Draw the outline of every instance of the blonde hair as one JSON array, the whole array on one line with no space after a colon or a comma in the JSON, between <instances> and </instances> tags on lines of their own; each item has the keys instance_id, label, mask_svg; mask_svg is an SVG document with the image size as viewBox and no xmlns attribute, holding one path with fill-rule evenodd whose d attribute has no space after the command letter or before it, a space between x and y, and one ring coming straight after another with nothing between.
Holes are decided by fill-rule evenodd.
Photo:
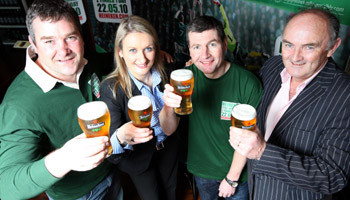
<instances>
[{"instance_id":1,"label":"blonde hair","mask_svg":"<svg viewBox=\"0 0 350 200\"><path fill-rule=\"evenodd\" d=\"M115 39L114 60L116 67L114 71L110 73L106 79L110 79L115 78L116 82L112 90L113 92L113 97L116 98L116 89L120 86L127 96L128 98L132 97L132 88L131 79L128 73L128 70L123 58L120 57L119 53L123 48L123 39L130 33L140 32L141 33L145 33L149 35L153 38L153 42L155 47L155 60L152 68L155 68L160 74L162 79L163 85L166 81L166 76L165 71L162 60L160 56L160 47L156 31L150 23L146 20L138 16L133 15L127 18L123 19L118 28Z\"/></svg>"}]
</instances>

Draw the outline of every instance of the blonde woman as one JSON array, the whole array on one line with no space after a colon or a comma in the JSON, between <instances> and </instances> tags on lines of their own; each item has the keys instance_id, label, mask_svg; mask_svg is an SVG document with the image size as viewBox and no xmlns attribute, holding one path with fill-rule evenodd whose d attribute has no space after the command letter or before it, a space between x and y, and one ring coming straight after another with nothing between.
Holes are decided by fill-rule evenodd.
<instances>
[{"instance_id":1,"label":"blonde woman","mask_svg":"<svg viewBox=\"0 0 350 200\"><path fill-rule=\"evenodd\" d=\"M101 86L101 99L107 103L111 114L111 123L110 134L114 152L109 160L117 165L120 170L128 174L132 180L140 196L144 200L169 199L175 199L176 180L177 168L177 145L175 136L168 136L162 131L159 121L159 114L164 104L162 99L164 86L166 82L166 75L163 64L163 60L160 55L160 48L156 32L150 23L146 20L137 16L132 16L123 20L119 26L116 34L115 45L115 62L116 68L106 79ZM136 95L141 95L150 97L152 103L153 113L151 124L151 128L139 128L134 126L129 120L127 104L129 99Z\"/></svg>"}]
</instances>

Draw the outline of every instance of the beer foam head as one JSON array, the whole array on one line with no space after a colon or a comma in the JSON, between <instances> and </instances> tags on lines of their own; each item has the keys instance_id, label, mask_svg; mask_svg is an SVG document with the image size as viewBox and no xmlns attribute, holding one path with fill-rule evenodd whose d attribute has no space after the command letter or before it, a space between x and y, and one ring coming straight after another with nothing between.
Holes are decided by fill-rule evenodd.
<instances>
[{"instance_id":1,"label":"beer foam head","mask_svg":"<svg viewBox=\"0 0 350 200\"><path fill-rule=\"evenodd\" d=\"M251 120L255 118L256 116L256 111L254 107L250 105L246 104L239 104L234 107L233 108L232 112L232 116L236 119L244 121Z\"/></svg>"},{"instance_id":2,"label":"beer foam head","mask_svg":"<svg viewBox=\"0 0 350 200\"><path fill-rule=\"evenodd\" d=\"M90 102L82 104L78 109L77 112L78 117L83 120L93 120L98 118L104 115L108 110L107 105L102 101L92 101L94 102Z\"/></svg>"},{"instance_id":3,"label":"beer foam head","mask_svg":"<svg viewBox=\"0 0 350 200\"><path fill-rule=\"evenodd\" d=\"M128 102L128 108L135 111L141 111L146 109L150 107L151 105L151 101L149 97L140 95L138 95L130 98Z\"/></svg>"},{"instance_id":4,"label":"beer foam head","mask_svg":"<svg viewBox=\"0 0 350 200\"><path fill-rule=\"evenodd\" d=\"M179 70L175 70L171 73L170 78L176 81L185 81L191 79L193 76L193 74L191 70L185 69L177 69Z\"/></svg>"}]
</instances>

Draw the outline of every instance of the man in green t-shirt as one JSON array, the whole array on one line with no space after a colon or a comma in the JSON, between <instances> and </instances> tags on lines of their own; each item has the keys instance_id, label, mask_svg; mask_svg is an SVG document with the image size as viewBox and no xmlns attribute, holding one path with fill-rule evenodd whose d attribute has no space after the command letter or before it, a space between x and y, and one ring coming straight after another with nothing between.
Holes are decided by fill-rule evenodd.
<instances>
[{"instance_id":1,"label":"man in green t-shirt","mask_svg":"<svg viewBox=\"0 0 350 200\"><path fill-rule=\"evenodd\" d=\"M188 68L193 72L194 80L194 88L192 96L193 111L189 116L189 126L187 166L189 171L194 175L201 199L204 200L212 200L221 197L228 199L248 199L247 172L245 167L246 163L246 158L239 153L235 153L228 141L229 137L229 129L231 125L230 117L233 106L244 103L257 107L262 93L262 87L260 82L255 75L243 68L225 60L224 56L227 49L227 40L224 31L223 25L217 19L207 16L200 16L193 20L189 25L187 31L188 43L192 64ZM175 95L173 87L168 84L166 84L163 98L165 104L160 115L160 119L162 128L165 133L169 134L176 130L180 119L174 112L174 108L180 106L181 96Z\"/></svg>"},{"instance_id":2,"label":"man in green t-shirt","mask_svg":"<svg viewBox=\"0 0 350 200\"><path fill-rule=\"evenodd\" d=\"M26 63L25 69L16 78L8 89L0 107L0 199L5 200L28 199L36 196L41 193L46 192L50 199L60 199L64 200L77 199L99 199L105 197L113 190L119 196L120 186L118 177L114 179L116 183L111 188L113 174L111 170L112 165L105 160L109 144L108 137L87 138L80 128L77 119L77 110L78 106L88 101L96 100L99 94L92 91L92 77L102 77L101 65L94 65L93 60L89 60L89 65L84 57L84 43L78 15L72 7L65 0L35 0L28 9L26 21L31 45L27 50Z\"/></svg>"}]
</instances>

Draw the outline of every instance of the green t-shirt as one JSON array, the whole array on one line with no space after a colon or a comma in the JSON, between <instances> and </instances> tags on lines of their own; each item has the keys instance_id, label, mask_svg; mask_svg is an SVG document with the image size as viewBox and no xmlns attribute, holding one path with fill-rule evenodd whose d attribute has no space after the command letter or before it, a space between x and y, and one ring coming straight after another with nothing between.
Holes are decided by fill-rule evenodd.
<instances>
[{"instance_id":1,"label":"green t-shirt","mask_svg":"<svg viewBox=\"0 0 350 200\"><path fill-rule=\"evenodd\" d=\"M262 92L262 87L258 78L252 73L241 67L231 63L230 69L221 77L217 79L209 79L193 64L189 68L194 73L194 90L192 95L193 111L189 117L189 130L188 153L188 170L195 175L203 178L221 180L226 176L230 168L234 151L229 142L229 128L231 125L230 117L233 106L238 103L250 104L256 108L258 106ZM240 181L243 182L247 180L247 172L245 168L241 174Z\"/></svg>"}]
</instances>

